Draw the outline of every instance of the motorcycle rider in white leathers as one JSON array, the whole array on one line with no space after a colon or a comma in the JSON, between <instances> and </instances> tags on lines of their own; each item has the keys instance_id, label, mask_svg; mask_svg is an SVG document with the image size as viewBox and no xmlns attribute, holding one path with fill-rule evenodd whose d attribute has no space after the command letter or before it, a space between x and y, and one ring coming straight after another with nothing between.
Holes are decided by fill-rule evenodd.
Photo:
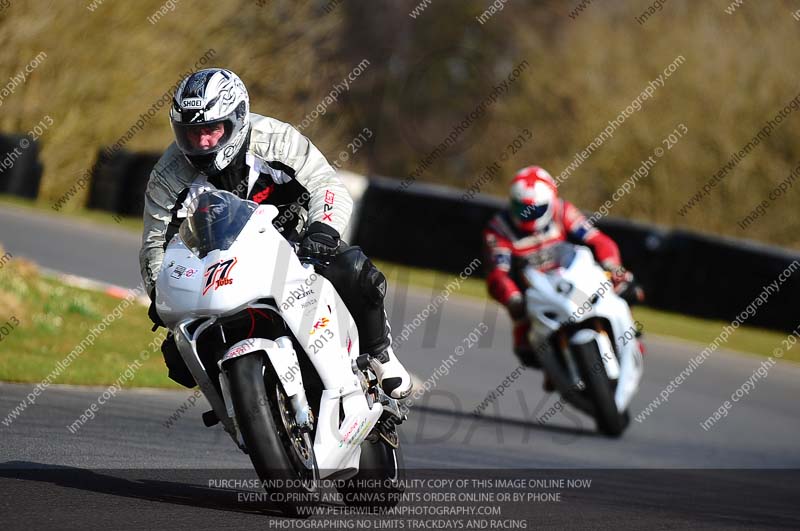
<instances>
[{"instance_id":1,"label":"motorcycle rider in white leathers","mask_svg":"<svg viewBox=\"0 0 800 531\"><path fill-rule=\"evenodd\" d=\"M346 245L340 238L350 218L353 202L334 170L317 148L293 126L278 120L249 112L249 99L246 88L238 76L229 70L214 68L199 71L187 77L176 89L170 113L170 120L176 138L152 170L145 194L143 243L140 253L141 271L145 285L153 301L155 281L161 266L166 245L177 231L195 194L209 184L258 203L275 205L280 211L274 222L286 239L299 243L298 256L328 265L318 269L333 285L350 311L358 327L361 352L370 355L371 364L386 394L399 399L410 394L412 383L408 373L393 353L383 302L386 291L386 279L358 247ZM168 337L162 348L171 379L191 387L194 382L178 353L172 338ZM152 304L150 316L157 325L162 324ZM332 362L312 356L313 364Z\"/></svg>"}]
</instances>

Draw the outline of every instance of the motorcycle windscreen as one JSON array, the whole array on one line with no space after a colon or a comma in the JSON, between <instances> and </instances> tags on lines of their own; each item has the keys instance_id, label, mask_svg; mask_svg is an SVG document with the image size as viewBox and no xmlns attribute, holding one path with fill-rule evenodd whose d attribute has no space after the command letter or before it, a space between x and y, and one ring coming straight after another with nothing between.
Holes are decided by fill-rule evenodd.
<instances>
[{"instance_id":1,"label":"motorcycle windscreen","mask_svg":"<svg viewBox=\"0 0 800 531\"><path fill-rule=\"evenodd\" d=\"M198 195L189 207L187 217L180 226L179 233L185 245L200 258L204 258L210 252L216 250L226 250L230 248L254 212L257 208L257 204L251 201L244 200L227 191L213 190Z\"/></svg>"},{"instance_id":2,"label":"motorcycle windscreen","mask_svg":"<svg viewBox=\"0 0 800 531\"><path fill-rule=\"evenodd\" d=\"M526 258L528 264L543 272L549 271L558 268L569 268L576 256L575 246L568 242L560 242L548 247L544 247Z\"/></svg>"},{"instance_id":3,"label":"motorcycle windscreen","mask_svg":"<svg viewBox=\"0 0 800 531\"><path fill-rule=\"evenodd\" d=\"M574 245L568 242L561 242L553 247L553 260L557 263L559 267L565 268L569 268L576 256L576 250Z\"/></svg>"}]
</instances>

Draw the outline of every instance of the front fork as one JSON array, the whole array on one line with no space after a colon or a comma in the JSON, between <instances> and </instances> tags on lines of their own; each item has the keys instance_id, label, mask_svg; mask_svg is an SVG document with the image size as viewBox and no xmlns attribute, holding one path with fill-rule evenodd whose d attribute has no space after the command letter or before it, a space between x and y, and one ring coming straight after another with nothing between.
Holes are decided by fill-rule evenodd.
<instances>
[{"instance_id":1,"label":"front fork","mask_svg":"<svg viewBox=\"0 0 800 531\"><path fill-rule=\"evenodd\" d=\"M261 338L249 338L241 341L230 347L218 363L220 370L220 386L223 392L227 415L235 421L235 414L231 398L229 393L226 372L222 369L226 361L246 355L266 355L280 382L284 392L289 399L296 426L302 431L312 432L313 428L314 416L308 401L297 356L290 337L284 336L273 340L269 340Z\"/></svg>"},{"instance_id":2,"label":"front fork","mask_svg":"<svg viewBox=\"0 0 800 531\"><path fill-rule=\"evenodd\" d=\"M607 375L612 380L619 378L620 372L620 367L618 359L610 340L605 329L599 321L595 320L592 324L591 330L597 333L593 339L597 341L601 354L601 359ZM562 328L556 333L555 342L562 357L564 358L567 372L571 381L583 389L581 376L570 347L570 345L581 331L579 331L570 338L567 334L567 331ZM578 340L578 344L586 341Z\"/></svg>"},{"instance_id":3,"label":"front fork","mask_svg":"<svg viewBox=\"0 0 800 531\"><path fill-rule=\"evenodd\" d=\"M569 381L575 386L580 389L583 389L583 383L577 366L574 360L571 349L569 347L569 341L565 330L562 329L557 332L556 343L558 346L559 352L563 358L564 358Z\"/></svg>"},{"instance_id":4,"label":"front fork","mask_svg":"<svg viewBox=\"0 0 800 531\"><path fill-rule=\"evenodd\" d=\"M553 345L540 355L543 370L547 372L562 396L579 409L589 414L593 414L593 405L581 393L586 387L572 352L572 348L580 348L580 344L584 344L588 341L597 341L603 361L603 366L609 376L619 377L619 366L605 331L600 322L594 322L591 328L580 330L570 336L567 330L560 328L551 338Z\"/></svg>"},{"instance_id":5,"label":"front fork","mask_svg":"<svg viewBox=\"0 0 800 531\"><path fill-rule=\"evenodd\" d=\"M222 423L225 430L242 450L246 450L239 435L237 427L232 417L228 415L228 408L225 400L217 390L214 385L198 354L197 341L203 332L216 322L216 318L210 318L198 326L193 333L188 332L188 328L192 321L188 320L178 324L173 332L176 344L184 362L212 408L218 420Z\"/></svg>"}]
</instances>

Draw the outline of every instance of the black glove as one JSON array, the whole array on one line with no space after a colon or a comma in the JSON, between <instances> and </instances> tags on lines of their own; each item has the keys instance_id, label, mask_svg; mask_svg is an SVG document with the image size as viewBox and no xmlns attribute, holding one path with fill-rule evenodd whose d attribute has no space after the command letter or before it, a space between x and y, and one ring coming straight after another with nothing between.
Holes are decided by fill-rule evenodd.
<instances>
[{"instance_id":1,"label":"black glove","mask_svg":"<svg viewBox=\"0 0 800 531\"><path fill-rule=\"evenodd\" d=\"M640 303L644 301L644 291L635 279L633 273L620 266L612 266L608 265L603 267L608 271L616 293L630 304Z\"/></svg>"},{"instance_id":2,"label":"black glove","mask_svg":"<svg viewBox=\"0 0 800 531\"><path fill-rule=\"evenodd\" d=\"M633 274L621 266L616 266L608 265L604 267L609 274L614 287L618 294L626 289L628 284L632 283L634 280Z\"/></svg>"},{"instance_id":3,"label":"black glove","mask_svg":"<svg viewBox=\"0 0 800 531\"><path fill-rule=\"evenodd\" d=\"M320 222L312 222L308 228L302 240L297 255L303 258L312 258L322 260L326 260L332 258L336 253L341 242L339 233L334 229L328 225Z\"/></svg>"},{"instance_id":4,"label":"black glove","mask_svg":"<svg viewBox=\"0 0 800 531\"><path fill-rule=\"evenodd\" d=\"M155 302L155 287L150 294L151 303L148 312L148 316L154 324L153 331L155 331L159 327L166 327L164 323L157 312Z\"/></svg>"},{"instance_id":5,"label":"black glove","mask_svg":"<svg viewBox=\"0 0 800 531\"><path fill-rule=\"evenodd\" d=\"M510 298L507 304L507 308L510 316L512 320L517 321L526 317L526 311L524 299L523 294L517 293Z\"/></svg>"}]
</instances>

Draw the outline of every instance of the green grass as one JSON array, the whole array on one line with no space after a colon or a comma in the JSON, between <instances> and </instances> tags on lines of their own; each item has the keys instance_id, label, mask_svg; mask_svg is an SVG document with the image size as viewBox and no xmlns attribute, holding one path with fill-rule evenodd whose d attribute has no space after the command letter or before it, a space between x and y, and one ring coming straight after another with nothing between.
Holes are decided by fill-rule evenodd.
<instances>
[{"instance_id":1,"label":"green grass","mask_svg":"<svg viewBox=\"0 0 800 531\"><path fill-rule=\"evenodd\" d=\"M387 278L389 284L402 283L430 290L442 290L452 280L458 279L458 275L444 272L414 267L378 260L372 260L377 267L382 271ZM488 296L485 283L482 279L468 278L463 281L455 292L456 294L476 298L484 298Z\"/></svg>"},{"instance_id":2,"label":"green grass","mask_svg":"<svg viewBox=\"0 0 800 531\"><path fill-rule=\"evenodd\" d=\"M34 265L21 259L13 259L0 272L0 323L8 332L0 342L3 354L0 358L0 380L15 382L40 382L56 369L56 364L66 358L106 316L112 315L122 301L105 294L65 286L55 280L39 275ZM157 346L153 349L150 344L157 334L150 332L150 324L145 307L134 303L125 309L121 307L106 329L81 353L51 383L90 385L107 385L115 382L128 367L135 367L135 376L129 381L123 382L121 386L176 387L167 377L161 353ZM147 353L139 366L133 363L140 359L143 350Z\"/></svg>"},{"instance_id":3,"label":"green grass","mask_svg":"<svg viewBox=\"0 0 800 531\"><path fill-rule=\"evenodd\" d=\"M713 341L729 322L707 320L639 306L633 309L634 318L642 322L644 333L676 338L697 343L698 351ZM730 336L722 348L755 355L769 356L775 347L781 346L781 342L787 335L783 333L759 328L745 326L738 329ZM384 272L390 282L405 282L412 285L432 290L436 287L440 289L457 276L450 274L405 266L375 260L375 264ZM482 279L469 278L462 283L457 294L484 300L488 295L485 283ZM787 352L783 359L800 362L800 347Z\"/></svg>"},{"instance_id":4,"label":"green grass","mask_svg":"<svg viewBox=\"0 0 800 531\"><path fill-rule=\"evenodd\" d=\"M671 337L698 343L698 352L714 340L730 322L705 320L643 307L635 307L633 313L635 318L641 322L645 332L657 335ZM737 329L720 348L766 357L770 356L773 350L781 345L782 340L788 336L784 333L753 327L744 326ZM787 352L782 359L796 362L800 362L800 347Z\"/></svg>"}]
</instances>

